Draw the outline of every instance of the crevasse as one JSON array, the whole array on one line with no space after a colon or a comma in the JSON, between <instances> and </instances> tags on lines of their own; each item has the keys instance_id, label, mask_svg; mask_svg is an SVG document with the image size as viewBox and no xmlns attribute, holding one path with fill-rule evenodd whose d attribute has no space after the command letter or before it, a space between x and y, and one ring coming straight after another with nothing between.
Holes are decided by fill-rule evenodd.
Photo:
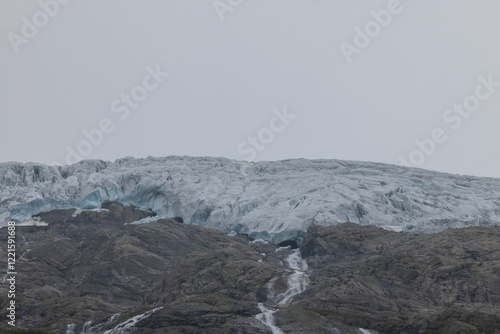
<instances>
[{"instance_id":1,"label":"crevasse","mask_svg":"<svg viewBox=\"0 0 500 334\"><path fill-rule=\"evenodd\" d=\"M397 231L436 232L451 228L482 225L500 225L500 179L463 176L377 163L330 160L292 160L249 163L220 158L174 157L141 159L125 158L112 162L89 160L66 166L51 166L33 163L0 163L0 225L10 220L24 221L39 213L61 208L98 209L103 202L114 201L154 211L162 218L182 217L184 222L216 228L228 233L232 231L248 234L255 239L269 240L275 243L290 239L300 239L311 224L332 225L348 221L363 224L371 224Z\"/></svg>"}]
</instances>

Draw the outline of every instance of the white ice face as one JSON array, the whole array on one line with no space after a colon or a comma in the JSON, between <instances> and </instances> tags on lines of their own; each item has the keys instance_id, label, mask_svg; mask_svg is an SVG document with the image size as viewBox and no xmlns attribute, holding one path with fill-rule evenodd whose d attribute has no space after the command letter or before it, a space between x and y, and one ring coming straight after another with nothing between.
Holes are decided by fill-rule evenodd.
<instances>
[{"instance_id":1,"label":"white ice face","mask_svg":"<svg viewBox=\"0 0 500 334\"><path fill-rule=\"evenodd\" d=\"M24 221L41 212L64 208L91 209L99 208L103 201L115 201L153 211L165 218L182 217L185 222L221 229L225 232L249 233L256 239L279 241L300 237L309 225L332 225L347 221L363 224L371 224L397 231L437 232L450 228L480 225L500 225L500 179L469 177L375 163L328 160L294 160L252 163L216 158L166 157L141 159L123 158L113 163L95 160L84 161L74 165L59 167L38 164L0 163L0 225L10 220Z\"/></svg>"}]
</instances>

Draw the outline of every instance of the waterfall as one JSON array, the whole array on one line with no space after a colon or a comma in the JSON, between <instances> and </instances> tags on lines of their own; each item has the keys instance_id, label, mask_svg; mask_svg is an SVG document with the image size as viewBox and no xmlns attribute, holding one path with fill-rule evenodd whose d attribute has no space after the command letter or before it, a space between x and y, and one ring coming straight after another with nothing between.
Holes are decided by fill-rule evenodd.
<instances>
[{"instance_id":1,"label":"waterfall","mask_svg":"<svg viewBox=\"0 0 500 334\"><path fill-rule=\"evenodd\" d=\"M92 325L92 321L90 320L86 322L83 326L81 331L80 334L89 334L98 333L101 329L103 327L111 324L115 321L120 317L121 313L117 313L107 319L105 323L96 324L95 326L90 326ZM67 327L65 334L76 334L75 329L76 331L76 324L68 324Z\"/></svg>"},{"instance_id":2,"label":"waterfall","mask_svg":"<svg viewBox=\"0 0 500 334\"><path fill-rule=\"evenodd\" d=\"M125 330L133 327L139 322L149 317L164 307L159 307L152 310L146 312L142 314L137 315L119 324L112 329L104 331L104 334L122 334ZM96 333L100 332L102 327L109 325L116 321L120 316L120 312L109 317L105 323L101 323L91 327L92 321L90 320L85 323L82 328L81 334L89 334ZM75 334L76 324L67 324L66 334Z\"/></svg>"},{"instance_id":3,"label":"waterfall","mask_svg":"<svg viewBox=\"0 0 500 334\"><path fill-rule=\"evenodd\" d=\"M76 324L68 324L67 326L66 333L64 334L75 334L75 333L74 329L75 331Z\"/></svg>"},{"instance_id":4,"label":"waterfall","mask_svg":"<svg viewBox=\"0 0 500 334\"><path fill-rule=\"evenodd\" d=\"M81 334L84 334L91 333L90 330L92 322L92 320L88 320L90 321L85 322L85 324L84 324L82 329Z\"/></svg>"},{"instance_id":5,"label":"waterfall","mask_svg":"<svg viewBox=\"0 0 500 334\"><path fill-rule=\"evenodd\" d=\"M152 310L151 310L139 315L137 315L119 324L114 328L110 330L105 331L104 334L119 334L123 333L125 329L131 328L135 326L138 322L147 318L163 308L164 307L159 307Z\"/></svg>"},{"instance_id":6,"label":"waterfall","mask_svg":"<svg viewBox=\"0 0 500 334\"><path fill-rule=\"evenodd\" d=\"M277 310L271 310L267 308L261 303L257 304L262 313L258 314L256 318L270 328L273 334L284 334L284 332L279 329L274 323L274 314Z\"/></svg>"},{"instance_id":7,"label":"waterfall","mask_svg":"<svg viewBox=\"0 0 500 334\"><path fill-rule=\"evenodd\" d=\"M277 302L275 307L281 305L289 303L292 301L294 296L303 292L308 287L308 275L306 274L307 266L306 260L302 258L299 250L298 249L289 255L285 261L288 267L294 271L293 273L288 276L288 289L276 298ZM275 325L274 314L278 309L268 309L262 302L257 305L262 313L256 315L256 319L260 321L270 328L273 334L284 334L284 332ZM274 281L269 284L274 284Z\"/></svg>"}]
</instances>

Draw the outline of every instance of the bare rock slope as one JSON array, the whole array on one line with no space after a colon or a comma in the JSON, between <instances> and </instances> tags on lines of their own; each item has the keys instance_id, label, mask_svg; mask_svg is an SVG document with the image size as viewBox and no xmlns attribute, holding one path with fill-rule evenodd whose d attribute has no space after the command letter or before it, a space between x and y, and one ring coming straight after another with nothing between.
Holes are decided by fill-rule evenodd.
<instances>
[{"instance_id":1,"label":"bare rock slope","mask_svg":"<svg viewBox=\"0 0 500 334\"><path fill-rule=\"evenodd\" d=\"M278 316L281 322L290 324L303 309L316 315L317 321L322 317L331 321L338 321L351 326L363 327L385 333L500 333L500 228L475 227L460 229L453 229L435 234L412 234L391 232L372 226L364 226L348 223L330 227L311 226L301 246L302 255L307 259L310 269L311 287L298 297L300 301L294 307L285 310Z\"/></svg>"},{"instance_id":2,"label":"bare rock slope","mask_svg":"<svg viewBox=\"0 0 500 334\"><path fill-rule=\"evenodd\" d=\"M290 251L277 251L275 245L254 243L244 235L230 237L217 230L166 220L137 225L131 223L149 217L152 213L114 203L104 204L101 212L58 210L39 215L48 226L17 226L17 325L31 333L121 333L193 333L202 334L231 333L274 333L271 327L255 319L261 311L257 304L262 303L270 310L275 310L273 323L282 333L325 334L398 333L500 333L500 227L473 227L428 234L394 232L375 227L349 223L328 227L310 226L299 248L307 263L308 288L283 305L276 305L274 296L289 290L292 272L283 264ZM0 298L0 317L5 319L6 299ZM0 296L6 296L8 286L4 282L0 286ZM6 229L0 229L0 242L6 244ZM1 249L0 266L6 267L6 255Z\"/></svg>"}]
</instances>

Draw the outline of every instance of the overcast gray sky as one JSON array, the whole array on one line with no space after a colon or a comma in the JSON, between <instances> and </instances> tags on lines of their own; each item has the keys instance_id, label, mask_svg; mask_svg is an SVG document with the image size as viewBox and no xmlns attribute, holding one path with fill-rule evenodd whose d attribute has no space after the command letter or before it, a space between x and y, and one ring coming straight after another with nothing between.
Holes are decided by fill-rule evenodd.
<instances>
[{"instance_id":1,"label":"overcast gray sky","mask_svg":"<svg viewBox=\"0 0 500 334\"><path fill-rule=\"evenodd\" d=\"M498 42L500 2L488 0L397 1L269 0L106 0L45 0L35 1L1 0L0 5L0 103L2 134L0 161L28 161L65 164L83 158L113 160L126 156L140 157L177 155L220 156L241 160L278 160L292 158L327 158L409 164L423 168L461 174L500 177L500 156L498 152L500 113L500 46Z\"/></svg>"}]
</instances>

